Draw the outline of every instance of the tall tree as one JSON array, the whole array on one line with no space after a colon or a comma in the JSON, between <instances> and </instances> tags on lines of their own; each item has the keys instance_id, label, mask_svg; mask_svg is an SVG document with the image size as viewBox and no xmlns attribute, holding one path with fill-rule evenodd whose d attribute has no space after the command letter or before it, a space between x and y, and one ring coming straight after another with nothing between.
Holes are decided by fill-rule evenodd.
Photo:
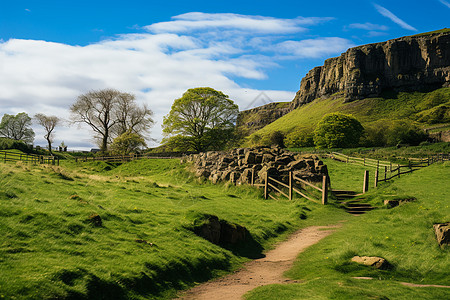
<instances>
[{"instance_id":1,"label":"tall tree","mask_svg":"<svg viewBox=\"0 0 450 300\"><path fill-rule=\"evenodd\" d=\"M188 143L193 150L198 151L205 151L211 149L219 149L223 147L232 136L235 126L236 119L238 114L238 106L223 93L208 87L190 89L180 98L175 100L168 115L164 117L163 126L163 132L167 136L166 140L174 139Z\"/></svg>"},{"instance_id":2,"label":"tall tree","mask_svg":"<svg viewBox=\"0 0 450 300\"><path fill-rule=\"evenodd\" d=\"M143 108L138 107L135 101L135 96L128 93L123 93L114 89L102 89L104 90L93 91L80 95L77 100L71 107L72 117L75 122L86 123L92 128L99 142L100 150L103 152L107 151L108 145L114 137L122 134L131 128L138 134L143 134L148 131L153 122L151 118L152 112L144 106Z\"/></svg>"},{"instance_id":3,"label":"tall tree","mask_svg":"<svg viewBox=\"0 0 450 300\"><path fill-rule=\"evenodd\" d=\"M58 123L59 125L61 121L61 119L56 116L46 116L45 114L39 113L34 116L37 121L39 125L43 126L46 133L45 132L44 138L47 140L48 144L48 148L51 155L52 153L53 132Z\"/></svg>"},{"instance_id":4,"label":"tall tree","mask_svg":"<svg viewBox=\"0 0 450 300\"><path fill-rule=\"evenodd\" d=\"M31 144L33 143L35 134L31 127L32 123L31 118L24 112L14 115L4 114L1 121L0 126L0 135L10 139L16 140L20 140Z\"/></svg>"},{"instance_id":5,"label":"tall tree","mask_svg":"<svg viewBox=\"0 0 450 300\"><path fill-rule=\"evenodd\" d=\"M116 137L128 132L137 134L143 137L147 135L154 122L152 118L153 113L145 104L141 107L136 105L134 95L130 94L123 94L123 96L118 99L118 108L116 112L117 125L114 133Z\"/></svg>"}]
</instances>

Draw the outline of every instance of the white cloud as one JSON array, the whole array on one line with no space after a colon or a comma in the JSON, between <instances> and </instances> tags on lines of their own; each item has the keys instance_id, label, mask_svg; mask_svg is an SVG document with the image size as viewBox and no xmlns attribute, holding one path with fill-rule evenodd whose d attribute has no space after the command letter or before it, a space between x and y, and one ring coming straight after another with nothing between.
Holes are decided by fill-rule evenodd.
<instances>
[{"instance_id":1,"label":"white cloud","mask_svg":"<svg viewBox=\"0 0 450 300\"><path fill-rule=\"evenodd\" d=\"M311 58L317 58L343 52L349 48L353 46L353 45L349 40L337 37L324 37L326 38L309 39L298 41L287 41L280 43L277 47L280 52L297 57L302 58L308 57Z\"/></svg>"},{"instance_id":2,"label":"white cloud","mask_svg":"<svg viewBox=\"0 0 450 300\"><path fill-rule=\"evenodd\" d=\"M405 29L413 31L417 31L417 29L408 24L399 18L391 12L385 8L379 5L375 4L374 5L375 7L378 12L382 15L388 18L395 23L401 27Z\"/></svg>"},{"instance_id":3,"label":"white cloud","mask_svg":"<svg viewBox=\"0 0 450 300\"><path fill-rule=\"evenodd\" d=\"M261 90L243 88L232 78L263 79L267 77L266 70L277 65L277 59L326 56L344 51L352 44L347 40L334 37L302 40L297 36L307 28L331 18L307 18L281 19L230 14L212 14L190 13L175 17L173 21L154 24L146 27L150 32L138 34L126 34L85 46L74 46L46 41L13 39L0 42L0 113L14 114L25 111L31 116L38 112L70 119L69 108L79 95L90 90L112 87L125 92L135 93L139 103L146 103L154 112L155 124L152 137L161 140L161 127L163 116L168 113L174 99L181 97L187 89L202 86L210 86L227 94L243 109L260 94ZM92 134L85 126L79 129L75 126L56 128L55 135L55 146L63 140L70 147L88 147ZM291 101L296 93L292 91L279 91L263 90L273 101ZM36 127L36 145L46 145L40 129ZM297 34L296 41L289 41L293 33Z\"/></svg>"},{"instance_id":4,"label":"white cloud","mask_svg":"<svg viewBox=\"0 0 450 300\"><path fill-rule=\"evenodd\" d=\"M357 29L361 29L371 31L376 31L378 30L385 31L389 29L390 28L384 25L373 24L368 22L367 22L362 24L360 23L354 23L349 25L348 27L350 28Z\"/></svg>"},{"instance_id":5,"label":"white cloud","mask_svg":"<svg viewBox=\"0 0 450 300\"><path fill-rule=\"evenodd\" d=\"M330 20L332 18L308 18L280 19L269 17L243 15L228 13L223 13L213 14L197 12L192 12L172 17L173 21L157 23L144 27L148 30L155 33L169 32L182 33L198 30L203 30L206 28L228 29L237 30L251 34L255 33L272 34L279 34L294 33L307 30L303 26L314 25L324 21Z\"/></svg>"},{"instance_id":6,"label":"white cloud","mask_svg":"<svg viewBox=\"0 0 450 300\"><path fill-rule=\"evenodd\" d=\"M450 8L450 3L446 1L442 0L439 0L440 3L441 1L441 3L449 8Z\"/></svg>"}]
</instances>

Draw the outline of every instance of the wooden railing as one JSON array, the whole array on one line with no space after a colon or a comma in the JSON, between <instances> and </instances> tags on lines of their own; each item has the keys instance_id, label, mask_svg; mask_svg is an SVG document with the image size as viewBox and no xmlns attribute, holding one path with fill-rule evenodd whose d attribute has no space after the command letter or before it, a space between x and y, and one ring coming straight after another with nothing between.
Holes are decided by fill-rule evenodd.
<instances>
[{"instance_id":1,"label":"wooden railing","mask_svg":"<svg viewBox=\"0 0 450 300\"><path fill-rule=\"evenodd\" d=\"M0 160L6 162L15 162L20 161L28 163L37 164L48 164L59 165L59 159L58 157L37 155L33 154L17 153L9 151L0 150Z\"/></svg>"},{"instance_id":2,"label":"wooden railing","mask_svg":"<svg viewBox=\"0 0 450 300\"><path fill-rule=\"evenodd\" d=\"M322 183L322 187L319 187L309 182L298 177L291 172L289 172L288 183L283 182L275 178L269 176L268 173L265 173L264 178L264 184L254 184L254 173L252 172L251 184L255 186L262 187L264 188L264 198L266 199L271 198L277 200L270 192L277 192L290 200L292 200L295 193L313 202L321 204L326 204L328 201L328 195L329 179L327 176L323 176ZM306 195L307 192L304 188L303 191L301 185L305 185L317 190L321 192L322 195L321 200L314 199L312 195Z\"/></svg>"},{"instance_id":3,"label":"wooden railing","mask_svg":"<svg viewBox=\"0 0 450 300\"><path fill-rule=\"evenodd\" d=\"M171 157L173 156L164 157L148 154L141 155L135 154L131 154L129 155L107 156L91 156L79 157L75 158L76 163L77 162L86 162L95 161L116 162L127 162L138 159L167 159L180 158L178 157Z\"/></svg>"}]
</instances>

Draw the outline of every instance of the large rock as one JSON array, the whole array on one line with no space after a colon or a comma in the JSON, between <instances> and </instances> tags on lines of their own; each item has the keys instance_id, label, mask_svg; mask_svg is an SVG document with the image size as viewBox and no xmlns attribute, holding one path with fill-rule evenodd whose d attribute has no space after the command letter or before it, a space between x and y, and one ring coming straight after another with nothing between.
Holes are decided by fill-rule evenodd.
<instances>
[{"instance_id":1,"label":"large rock","mask_svg":"<svg viewBox=\"0 0 450 300\"><path fill-rule=\"evenodd\" d=\"M293 172L303 179L311 181L321 181L323 176L328 174L326 167L316 156L308 156L304 157L296 153L289 152L277 147L257 147L255 148L242 148L236 149L226 152L210 152L191 155L190 157L183 159L183 161L192 162L193 167L193 171L197 177L206 178L215 183L219 181L229 181L239 184L251 184L252 170L254 170L254 183L263 183L267 172L271 177L279 179L286 179L290 171Z\"/></svg>"},{"instance_id":2,"label":"large rock","mask_svg":"<svg viewBox=\"0 0 450 300\"><path fill-rule=\"evenodd\" d=\"M449 86L450 80L450 30L395 39L380 43L365 45L349 49L338 57L327 59L323 66L312 69L301 81L300 88L291 105L291 109L310 102L317 98L330 96L336 93L340 93L349 101L362 98L379 96L384 89L394 89L400 91L414 91Z\"/></svg>"},{"instance_id":3,"label":"large rock","mask_svg":"<svg viewBox=\"0 0 450 300\"><path fill-rule=\"evenodd\" d=\"M446 222L448 223L434 224L433 226L437 240L438 244L441 246L450 244L450 222Z\"/></svg>"},{"instance_id":4,"label":"large rock","mask_svg":"<svg viewBox=\"0 0 450 300\"><path fill-rule=\"evenodd\" d=\"M364 265L373 267L379 269L388 269L390 265L384 258L379 257L359 256L355 256L350 260L353 262Z\"/></svg>"}]
</instances>

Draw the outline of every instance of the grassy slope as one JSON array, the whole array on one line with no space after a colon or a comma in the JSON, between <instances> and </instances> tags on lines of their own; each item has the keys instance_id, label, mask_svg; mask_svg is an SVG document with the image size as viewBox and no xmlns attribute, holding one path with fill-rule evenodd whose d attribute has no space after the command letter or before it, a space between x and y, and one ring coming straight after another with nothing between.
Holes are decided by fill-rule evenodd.
<instances>
[{"instance_id":1,"label":"grassy slope","mask_svg":"<svg viewBox=\"0 0 450 300\"><path fill-rule=\"evenodd\" d=\"M321 212L320 205L298 201L265 201L261 196L261 192L252 188L198 183L182 170L178 160L141 160L115 167L101 162L78 164L67 162L60 167L52 166L29 166L19 163L0 164L0 293L0 297L15 299L141 299L164 298L173 296L174 291L233 269L246 259L243 255L256 255L250 252L234 252L215 245L193 234L186 226L191 225L199 214L213 214L224 220L246 226L256 241L267 247L274 238L301 226L303 216ZM88 219L91 214L100 214L104 225L98 228L89 223Z\"/></svg>"},{"instance_id":2,"label":"grassy slope","mask_svg":"<svg viewBox=\"0 0 450 300\"><path fill-rule=\"evenodd\" d=\"M436 108L441 107L448 113L448 108L450 105L450 88L442 88L429 93L422 93L418 92L393 94L384 98L369 98L346 103L344 102L344 98L334 95L338 98L317 99L312 102L302 106L268 125L254 133L264 137L277 130L287 133L297 129L305 128L313 130L316 125L325 114L333 112L339 112L351 114L357 118L364 126L373 125L377 122L389 122L392 120L402 120L406 119L414 122L422 117L425 122L417 124L426 127L430 125L425 117L432 115Z\"/></svg>"},{"instance_id":3,"label":"grassy slope","mask_svg":"<svg viewBox=\"0 0 450 300\"><path fill-rule=\"evenodd\" d=\"M450 162L436 164L382 185L368 194L368 198L377 198L379 202L394 195L414 195L418 200L389 210L379 209L362 216L351 218L342 229L301 253L295 265L287 274L291 278L304 281L298 284L265 286L248 293L248 299L399 299L449 299L450 290L443 288L429 288L407 287L399 284L399 281L430 284L450 285L450 263L449 248L442 249L437 246L432 227L434 223L448 222L450 215L448 180L450 176ZM349 261L353 255L382 256L394 265L392 270L383 271L357 265ZM346 168L352 169L351 165L341 164L340 170L337 174L331 163L331 181L337 189L347 182L342 177ZM351 277L371 276L375 280L358 280Z\"/></svg>"}]
</instances>

